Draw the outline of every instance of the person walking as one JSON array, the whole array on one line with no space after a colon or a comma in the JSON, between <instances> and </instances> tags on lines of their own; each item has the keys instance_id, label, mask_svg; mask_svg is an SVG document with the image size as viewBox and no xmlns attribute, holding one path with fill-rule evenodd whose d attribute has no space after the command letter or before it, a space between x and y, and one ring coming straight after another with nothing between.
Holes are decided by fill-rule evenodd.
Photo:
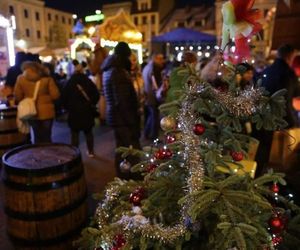
<instances>
[{"instance_id":1,"label":"person walking","mask_svg":"<svg viewBox=\"0 0 300 250\"><path fill-rule=\"evenodd\" d=\"M59 98L60 94L58 89L53 79L48 75L44 66L37 62L24 62L22 65L22 69L23 73L18 76L15 87L14 92L15 99L18 104L21 101L25 98L31 98L33 97L36 84L39 82L39 88L37 94L36 103L37 115L35 118L28 120L28 122L33 131L32 142L35 143L51 143L51 133L53 121L55 114L54 101Z\"/></svg>"},{"instance_id":2,"label":"person walking","mask_svg":"<svg viewBox=\"0 0 300 250\"><path fill-rule=\"evenodd\" d=\"M285 119L288 124L287 128L297 127L298 125L296 112L293 108L292 102L293 98L298 95L298 83L296 75L291 67L295 54L295 48L287 44L280 47L277 51L277 57L272 65L266 68L262 73L262 86L272 95L277 91L281 89L287 89L286 100L286 115ZM262 171L265 166L269 161L271 146L272 144L273 132L263 130L259 131L255 130L253 132L253 137L257 138L261 143L260 143L257 151L256 160L258 162L258 166L257 175L259 175Z\"/></svg>"},{"instance_id":3,"label":"person walking","mask_svg":"<svg viewBox=\"0 0 300 250\"><path fill-rule=\"evenodd\" d=\"M68 112L68 124L71 130L71 145L78 147L79 145L79 135L82 130L84 132L87 146L87 155L90 157L94 157L94 145L93 128L95 124L96 110L96 105L99 99L99 93L96 86L84 73L82 65L77 62L79 61L74 61L74 73L68 81L63 91L62 96L62 102L65 108Z\"/></svg>"},{"instance_id":4,"label":"person walking","mask_svg":"<svg viewBox=\"0 0 300 250\"><path fill-rule=\"evenodd\" d=\"M132 147L137 149L141 148L139 140L140 134L140 117L138 111L139 108L137 96L134 88L130 74L131 66L130 59L131 51L127 43L123 42L119 42L115 48L114 54L106 58L103 63L101 68L103 72L103 81L104 93L106 100L106 118L107 124L113 128L116 143L116 147ZM128 173L123 173L120 168L120 164L122 160L121 155L122 154L116 153L115 158L115 165L117 176L123 178L130 178L133 176ZM139 160L133 157L129 160L132 165Z\"/></svg>"},{"instance_id":5,"label":"person walking","mask_svg":"<svg viewBox=\"0 0 300 250\"><path fill-rule=\"evenodd\" d=\"M163 78L162 74L165 62L162 54L153 54L152 58L148 64L144 68L142 73L144 81L145 101L145 111L146 115L145 120L145 126L144 133L145 139L153 140L158 138L159 132L159 111L158 107L162 102L162 94L165 90L165 86L163 83Z\"/></svg>"}]
</instances>

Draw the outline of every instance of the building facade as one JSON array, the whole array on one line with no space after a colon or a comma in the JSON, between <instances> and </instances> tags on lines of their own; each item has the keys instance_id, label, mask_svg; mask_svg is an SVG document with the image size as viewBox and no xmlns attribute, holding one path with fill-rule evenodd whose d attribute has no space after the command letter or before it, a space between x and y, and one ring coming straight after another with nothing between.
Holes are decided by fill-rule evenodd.
<instances>
[{"instance_id":1,"label":"building facade","mask_svg":"<svg viewBox=\"0 0 300 250\"><path fill-rule=\"evenodd\" d=\"M53 48L66 47L68 44L68 40L72 33L73 21L71 13L64 12L46 7L44 1L38 0L1 0L0 11L4 16L15 16L16 26L15 34L16 46L24 50L36 47L49 47Z\"/></svg>"},{"instance_id":2,"label":"building facade","mask_svg":"<svg viewBox=\"0 0 300 250\"><path fill-rule=\"evenodd\" d=\"M161 25L160 32L163 33L170 31L175 28L189 28L194 30L203 32L211 34L215 34L215 10L214 6L201 5L197 6L188 6L174 9L168 16Z\"/></svg>"}]
</instances>

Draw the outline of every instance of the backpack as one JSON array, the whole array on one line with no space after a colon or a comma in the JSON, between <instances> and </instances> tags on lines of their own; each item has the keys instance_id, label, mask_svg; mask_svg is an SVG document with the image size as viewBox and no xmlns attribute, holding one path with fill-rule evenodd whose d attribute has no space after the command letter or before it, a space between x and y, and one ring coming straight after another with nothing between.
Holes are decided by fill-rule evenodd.
<instances>
[{"instance_id":1,"label":"backpack","mask_svg":"<svg viewBox=\"0 0 300 250\"><path fill-rule=\"evenodd\" d=\"M28 120L32 118L37 115L36 105L35 103L40 84L40 82L39 80L36 84L34 91L34 94L32 98L26 97L28 98L24 98L22 101L20 101L17 108L18 112L18 119L23 120Z\"/></svg>"}]
</instances>

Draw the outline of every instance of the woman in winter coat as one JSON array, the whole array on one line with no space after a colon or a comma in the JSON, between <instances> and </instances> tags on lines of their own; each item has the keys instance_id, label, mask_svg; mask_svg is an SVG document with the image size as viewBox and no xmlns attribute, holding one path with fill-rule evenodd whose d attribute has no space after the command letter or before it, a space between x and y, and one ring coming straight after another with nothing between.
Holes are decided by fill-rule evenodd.
<instances>
[{"instance_id":1,"label":"woman in winter coat","mask_svg":"<svg viewBox=\"0 0 300 250\"><path fill-rule=\"evenodd\" d=\"M63 91L62 97L62 101L65 107L68 112L68 124L71 130L71 144L77 147L79 146L79 135L80 131L83 131L85 135L87 147L88 149L87 153L89 157L94 157L94 143L93 132L92 130L95 124L96 109L95 105L96 105L99 99L99 94L98 90L96 86L83 72L83 67L77 62L75 66L75 71L67 83L67 84Z\"/></svg>"},{"instance_id":2,"label":"woman in winter coat","mask_svg":"<svg viewBox=\"0 0 300 250\"><path fill-rule=\"evenodd\" d=\"M17 103L21 101L25 98L32 98L34 94L34 90L36 85L39 80L40 82L36 102L37 116L34 118L28 121L32 129L33 133L33 143L51 143L51 133L53 121L55 114L54 101L59 98L60 94L58 89L52 78L48 76L44 67L40 63L28 61L23 63L22 68L23 73L18 76L15 87L14 92L15 98Z\"/></svg>"},{"instance_id":3,"label":"woman in winter coat","mask_svg":"<svg viewBox=\"0 0 300 250\"><path fill-rule=\"evenodd\" d=\"M131 51L127 43L123 42L119 42L115 49L114 54L106 58L102 65L104 94L106 99L106 120L109 126L111 126L114 130L116 145L118 147L122 146L127 147L132 146L138 149L140 148L139 135L140 137L140 119L138 111L139 107L137 96L130 76L131 64L129 58L131 54ZM117 153L115 157L115 164L117 175L123 178L128 178L129 176L121 172L119 165L122 160L121 156Z\"/></svg>"}]
</instances>

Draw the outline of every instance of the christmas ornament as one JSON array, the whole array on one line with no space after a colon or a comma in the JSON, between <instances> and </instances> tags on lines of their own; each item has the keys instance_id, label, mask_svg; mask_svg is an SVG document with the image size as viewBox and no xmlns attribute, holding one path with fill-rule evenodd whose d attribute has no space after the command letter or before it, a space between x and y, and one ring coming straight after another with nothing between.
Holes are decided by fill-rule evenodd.
<instances>
[{"instance_id":1,"label":"christmas ornament","mask_svg":"<svg viewBox=\"0 0 300 250\"><path fill-rule=\"evenodd\" d=\"M258 9L252 9L254 2L253 0L232 0L224 3L222 7L222 11L223 17L222 42L221 49L226 52L228 51L227 48L230 38L234 39L235 45L235 49L233 61L236 63L239 63L246 59L250 57L250 50L249 46L248 41L252 36L256 34L262 29L262 25L256 21L261 18L262 14Z\"/></svg>"},{"instance_id":2,"label":"christmas ornament","mask_svg":"<svg viewBox=\"0 0 300 250\"><path fill-rule=\"evenodd\" d=\"M145 198L145 194L146 192L144 188L140 187L136 189L130 194L129 200L131 204L132 203L135 206L140 206L141 204L142 198L143 200Z\"/></svg>"},{"instance_id":3,"label":"christmas ornament","mask_svg":"<svg viewBox=\"0 0 300 250\"><path fill-rule=\"evenodd\" d=\"M166 137L166 143L169 144L174 143L176 141L176 137L174 135L168 134Z\"/></svg>"},{"instance_id":4,"label":"christmas ornament","mask_svg":"<svg viewBox=\"0 0 300 250\"><path fill-rule=\"evenodd\" d=\"M202 135L205 131L205 126L201 124L195 124L193 128L193 132L197 135Z\"/></svg>"},{"instance_id":5,"label":"christmas ornament","mask_svg":"<svg viewBox=\"0 0 300 250\"><path fill-rule=\"evenodd\" d=\"M277 183L274 183L271 187L271 191L275 192L273 193L278 193L279 191L279 185L278 187Z\"/></svg>"},{"instance_id":6,"label":"christmas ornament","mask_svg":"<svg viewBox=\"0 0 300 250\"><path fill-rule=\"evenodd\" d=\"M269 225L271 228L272 233L276 233L274 234L280 233L282 232L285 226L284 222L282 218L278 216L274 216L276 217L272 217L269 222Z\"/></svg>"},{"instance_id":7,"label":"christmas ornament","mask_svg":"<svg viewBox=\"0 0 300 250\"><path fill-rule=\"evenodd\" d=\"M231 156L234 161L239 161L243 160L243 153L241 152L233 151L232 153L231 151Z\"/></svg>"},{"instance_id":8,"label":"christmas ornament","mask_svg":"<svg viewBox=\"0 0 300 250\"><path fill-rule=\"evenodd\" d=\"M146 171L149 173L153 172L158 166L154 164L150 164L146 167Z\"/></svg>"},{"instance_id":9,"label":"christmas ornament","mask_svg":"<svg viewBox=\"0 0 300 250\"><path fill-rule=\"evenodd\" d=\"M163 131L168 131L172 130L176 128L176 121L173 117L169 116L165 116L167 117L163 117L160 122L160 125Z\"/></svg>"},{"instance_id":10,"label":"christmas ornament","mask_svg":"<svg viewBox=\"0 0 300 250\"><path fill-rule=\"evenodd\" d=\"M120 166L120 171L124 173L126 173L130 172L131 166L130 162L129 162L125 159L120 163L119 168Z\"/></svg>"},{"instance_id":11,"label":"christmas ornament","mask_svg":"<svg viewBox=\"0 0 300 250\"><path fill-rule=\"evenodd\" d=\"M119 234L115 236L114 239L114 247L118 248L116 249L121 249L126 243L126 241L123 235L124 234Z\"/></svg>"},{"instance_id":12,"label":"christmas ornament","mask_svg":"<svg viewBox=\"0 0 300 250\"><path fill-rule=\"evenodd\" d=\"M280 236L276 236L272 238L272 242L274 246L276 246L280 244L283 240L284 239Z\"/></svg>"},{"instance_id":13,"label":"christmas ornament","mask_svg":"<svg viewBox=\"0 0 300 250\"><path fill-rule=\"evenodd\" d=\"M173 154L171 150L169 149L162 149L162 148L158 150L154 155L155 158L161 160L169 159L171 158Z\"/></svg>"}]
</instances>

